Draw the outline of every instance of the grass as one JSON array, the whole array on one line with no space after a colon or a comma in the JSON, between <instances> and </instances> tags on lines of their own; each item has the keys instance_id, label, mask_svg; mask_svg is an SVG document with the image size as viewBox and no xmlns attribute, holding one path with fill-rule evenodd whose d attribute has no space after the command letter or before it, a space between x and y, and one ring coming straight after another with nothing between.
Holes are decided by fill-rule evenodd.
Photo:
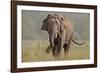
<instances>
[{"instance_id":1,"label":"grass","mask_svg":"<svg viewBox=\"0 0 100 73\"><path fill-rule=\"evenodd\" d=\"M24 40L26 41L22 41L22 62L31 62L46 61L54 61L58 60L56 61L65 60L76 60L89 59L89 54L90 54L89 50L89 46L85 45L79 45L72 43L71 47L69 51L69 57L68 55L64 55L64 52L62 48L61 52L61 56L58 58L53 57L51 51L49 54L45 52L46 48L48 47L49 43L48 41L36 41L38 40L34 41L32 41L26 40L28 41Z\"/></svg>"}]
</instances>

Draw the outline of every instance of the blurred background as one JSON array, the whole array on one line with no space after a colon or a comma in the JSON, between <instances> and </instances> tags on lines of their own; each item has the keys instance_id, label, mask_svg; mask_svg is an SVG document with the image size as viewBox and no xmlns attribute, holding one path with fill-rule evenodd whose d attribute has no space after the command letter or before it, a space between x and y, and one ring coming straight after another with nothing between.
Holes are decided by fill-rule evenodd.
<instances>
[{"instance_id":1,"label":"blurred background","mask_svg":"<svg viewBox=\"0 0 100 73\"><path fill-rule=\"evenodd\" d=\"M48 38L48 33L45 31L41 30L41 27L43 23L43 21L47 16L49 13L55 13L63 15L64 17L70 19L70 20L74 26L75 32L79 33L77 34L78 36L79 37L83 40L89 40L89 31L90 27L89 29L90 23L90 18L89 20L90 14L88 13L79 13L65 12L50 12L38 11L26 10L22 10L22 39L25 40L47 40Z\"/></svg>"}]
</instances>

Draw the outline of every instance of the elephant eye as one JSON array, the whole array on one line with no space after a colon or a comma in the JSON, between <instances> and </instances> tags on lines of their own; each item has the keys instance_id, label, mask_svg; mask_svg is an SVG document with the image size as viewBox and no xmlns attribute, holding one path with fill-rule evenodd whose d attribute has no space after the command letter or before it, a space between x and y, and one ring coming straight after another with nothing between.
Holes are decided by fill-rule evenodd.
<instances>
[{"instance_id":1,"label":"elephant eye","mask_svg":"<svg viewBox=\"0 0 100 73\"><path fill-rule=\"evenodd\" d=\"M60 19L64 21L64 19L62 18Z\"/></svg>"}]
</instances>

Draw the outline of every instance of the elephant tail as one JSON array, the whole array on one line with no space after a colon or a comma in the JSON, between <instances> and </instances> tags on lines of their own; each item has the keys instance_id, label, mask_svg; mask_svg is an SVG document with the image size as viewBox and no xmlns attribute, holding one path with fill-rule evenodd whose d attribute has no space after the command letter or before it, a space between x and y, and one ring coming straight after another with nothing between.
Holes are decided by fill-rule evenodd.
<instances>
[{"instance_id":1,"label":"elephant tail","mask_svg":"<svg viewBox=\"0 0 100 73\"><path fill-rule=\"evenodd\" d=\"M71 41L74 43L80 45L85 45L85 43L80 43L74 40Z\"/></svg>"}]
</instances>

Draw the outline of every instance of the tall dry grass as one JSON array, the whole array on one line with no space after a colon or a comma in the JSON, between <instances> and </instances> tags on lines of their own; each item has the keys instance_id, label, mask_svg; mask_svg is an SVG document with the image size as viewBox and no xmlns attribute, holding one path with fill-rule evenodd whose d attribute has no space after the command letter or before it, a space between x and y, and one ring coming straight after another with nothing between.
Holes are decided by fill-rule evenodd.
<instances>
[{"instance_id":1,"label":"tall dry grass","mask_svg":"<svg viewBox=\"0 0 100 73\"><path fill-rule=\"evenodd\" d=\"M51 51L48 55L45 51L48 46L49 46L49 42L47 41L36 41L38 40L34 41L26 40L24 41L22 41L22 62L31 62L46 61L54 61L58 60L56 61L65 60L76 60L89 59L90 49L89 51L89 46L87 45L79 45L72 43L71 47L69 51L69 55L64 55L64 52L62 48L61 52L61 56L58 58L53 57ZM89 44L86 40L85 42L87 42Z\"/></svg>"}]
</instances>

